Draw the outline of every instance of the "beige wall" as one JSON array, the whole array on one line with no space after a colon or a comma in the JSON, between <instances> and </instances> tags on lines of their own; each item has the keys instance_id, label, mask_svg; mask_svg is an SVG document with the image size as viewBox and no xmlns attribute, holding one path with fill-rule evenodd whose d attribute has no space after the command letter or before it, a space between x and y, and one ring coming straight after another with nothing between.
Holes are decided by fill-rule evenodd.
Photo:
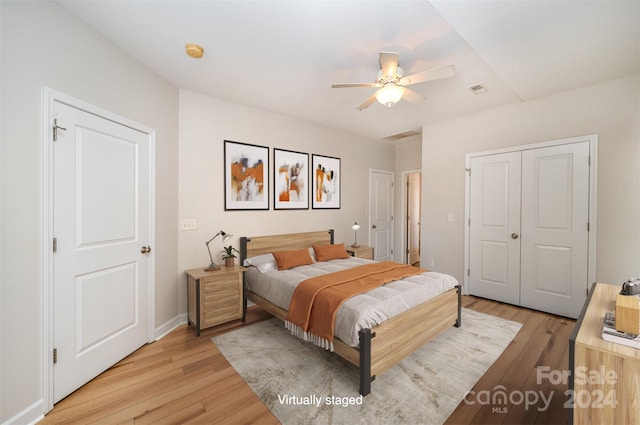
<instances>
[{"instance_id":1,"label":"beige wall","mask_svg":"<svg viewBox=\"0 0 640 425\"><path fill-rule=\"evenodd\" d=\"M597 281L620 284L629 277L640 275L640 263L637 256L640 251L640 142L640 76L634 76L525 103L514 104L424 127L422 149L423 187L422 239L424 243L421 259L435 258L435 270L451 274L462 282L464 270L464 226L465 154L493 149L592 134L598 134L597 205ZM454 223L447 223L447 214L454 214Z\"/></svg>"},{"instance_id":2,"label":"beige wall","mask_svg":"<svg viewBox=\"0 0 640 425\"><path fill-rule=\"evenodd\" d=\"M394 147L383 142L361 138L268 112L224 101L188 91L180 91L180 219L197 219L198 230L180 232L179 254L181 270L206 266L209 262L205 242L221 229L236 235L229 243L239 248L239 237L316 230L334 228L336 242L352 242L353 236L351 226L355 220L363 226L358 235L359 241L365 243L368 220L368 177L370 168L394 171ZM224 139L269 147L270 162L273 160L273 147L307 153L311 163L311 153L341 158L342 175L341 190L341 208L329 210L273 210L273 190L269 194L270 209L266 211L224 211L223 143ZM179 297L181 313L186 311L186 280L183 275ZM222 249L219 237L211 245L214 256ZM273 189L273 171L270 167L269 178Z\"/></svg>"},{"instance_id":3,"label":"beige wall","mask_svg":"<svg viewBox=\"0 0 640 425\"><path fill-rule=\"evenodd\" d=\"M0 3L1 13L1 166L1 241L2 263L0 289L1 322L0 327L0 424L19 415L21 424L43 413L42 362L43 315L42 224L43 217L42 98L44 85L143 124L156 130L157 171L156 194L156 280L155 299L156 328L176 317L179 311L176 298L178 277L177 251L178 171L177 167L178 143L178 92L176 88L123 52L112 43L79 21L54 2L4 2Z\"/></svg>"}]
</instances>

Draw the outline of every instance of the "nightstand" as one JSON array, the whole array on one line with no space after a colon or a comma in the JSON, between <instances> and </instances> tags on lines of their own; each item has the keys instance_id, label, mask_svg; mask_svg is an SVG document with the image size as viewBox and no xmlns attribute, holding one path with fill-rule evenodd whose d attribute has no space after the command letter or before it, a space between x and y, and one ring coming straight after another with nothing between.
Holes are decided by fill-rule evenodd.
<instances>
[{"instance_id":1,"label":"nightstand","mask_svg":"<svg viewBox=\"0 0 640 425\"><path fill-rule=\"evenodd\" d=\"M203 268L187 270L188 281L187 286L188 310L188 323L196 327L196 335L200 336L200 330L236 319L245 320L243 305L243 274L246 268L238 266L230 267L220 266L220 270L206 272Z\"/></svg>"},{"instance_id":2,"label":"nightstand","mask_svg":"<svg viewBox=\"0 0 640 425\"><path fill-rule=\"evenodd\" d=\"M351 246L347 246L346 249L347 253L352 256L355 257L373 260L374 256L374 248L370 246L361 245L356 248Z\"/></svg>"}]
</instances>

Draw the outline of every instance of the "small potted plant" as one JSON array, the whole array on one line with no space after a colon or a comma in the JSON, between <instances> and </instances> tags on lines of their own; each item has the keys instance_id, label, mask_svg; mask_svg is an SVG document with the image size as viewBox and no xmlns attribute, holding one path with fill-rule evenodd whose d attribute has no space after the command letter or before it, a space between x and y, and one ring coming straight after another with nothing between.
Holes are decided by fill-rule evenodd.
<instances>
[{"instance_id":1,"label":"small potted plant","mask_svg":"<svg viewBox=\"0 0 640 425\"><path fill-rule=\"evenodd\" d=\"M239 253L239 251L232 246L230 244L229 246L223 247L223 250L219 253L221 254L221 258L224 259L226 268L227 267L233 267L235 263L235 258L237 258L236 253L240 254Z\"/></svg>"}]
</instances>

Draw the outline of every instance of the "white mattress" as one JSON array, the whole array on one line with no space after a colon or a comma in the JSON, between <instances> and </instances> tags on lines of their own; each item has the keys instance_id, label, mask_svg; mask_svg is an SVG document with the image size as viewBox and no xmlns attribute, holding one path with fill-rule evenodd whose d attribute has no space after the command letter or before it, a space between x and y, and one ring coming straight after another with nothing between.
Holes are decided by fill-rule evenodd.
<instances>
[{"instance_id":1,"label":"white mattress","mask_svg":"<svg viewBox=\"0 0 640 425\"><path fill-rule=\"evenodd\" d=\"M350 298L340 307L336 315L335 328L335 336L350 346L357 347L359 343L358 330L373 327L458 285L457 279L449 275L433 272L424 273L389 283L365 293ZM262 273L255 267L250 266L245 274L245 283L248 289L287 311L295 287L307 278L372 262L368 259L354 258L318 262L284 271L273 270Z\"/></svg>"}]
</instances>

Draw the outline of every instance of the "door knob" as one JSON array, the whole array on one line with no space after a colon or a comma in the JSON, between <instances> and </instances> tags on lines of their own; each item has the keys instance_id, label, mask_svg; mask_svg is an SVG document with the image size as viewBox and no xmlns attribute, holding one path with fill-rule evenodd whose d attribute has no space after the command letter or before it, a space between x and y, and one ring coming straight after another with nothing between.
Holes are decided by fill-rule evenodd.
<instances>
[{"instance_id":1,"label":"door knob","mask_svg":"<svg viewBox=\"0 0 640 425\"><path fill-rule=\"evenodd\" d=\"M372 224L372 228L375 229L378 227L374 224L373 226Z\"/></svg>"},{"instance_id":2,"label":"door knob","mask_svg":"<svg viewBox=\"0 0 640 425\"><path fill-rule=\"evenodd\" d=\"M146 254L150 252L151 252L151 247L149 246L143 246L142 248L141 246L140 252L144 254Z\"/></svg>"},{"instance_id":3,"label":"door knob","mask_svg":"<svg viewBox=\"0 0 640 425\"><path fill-rule=\"evenodd\" d=\"M516 239L520 236L516 233L512 233L511 236L512 239Z\"/></svg>"}]
</instances>

